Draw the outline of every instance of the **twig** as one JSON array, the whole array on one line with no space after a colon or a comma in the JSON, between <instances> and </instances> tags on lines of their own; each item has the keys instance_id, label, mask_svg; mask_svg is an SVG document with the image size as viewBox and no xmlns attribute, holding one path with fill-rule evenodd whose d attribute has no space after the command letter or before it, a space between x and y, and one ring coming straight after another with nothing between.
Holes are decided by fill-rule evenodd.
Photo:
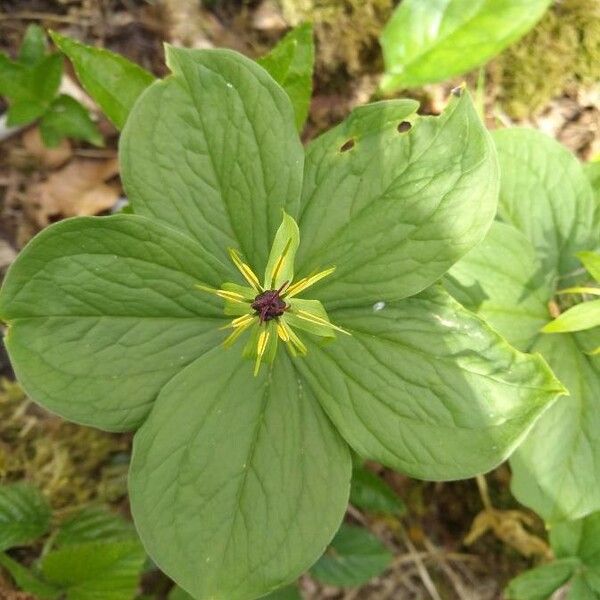
<instances>
[{"instance_id":1,"label":"twig","mask_svg":"<svg viewBox=\"0 0 600 600\"><path fill-rule=\"evenodd\" d=\"M36 20L44 20L74 24L82 24L82 19L79 17L74 17L66 15L58 15L50 13L27 11L22 11L20 12L10 14L6 13L0 15L0 21L13 20L23 20L27 19Z\"/></svg>"},{"instance_id":2,"label":"twig","mask_svg":"<svg viewBox=\"0 0 600 600\"><path fill-rule=\"evenodd\" d=\"M423 541L425 546L437 560L440 567L451 583L457 595L460 600L474 600L470 592L466 590L460 579L450 566L446 560L443 553L424 535Z\"/></svg>"},{"instance_id":3,"label":"twig","mask_svg":"<svg viewBox=\"0 0 600 600\"><path fill-rule=\"evenodd\" d=\"M412 542L400 523L400 531L404 543L408 549L410 554L413 558L420 577L425 587L433 600L442 600L433 581L430 576L426 568L424 563Z\"/></svg>"},{"instance_id":4,"label":"twig","mask_svg":"<svg viewBox=\"0 0 600 600\"><path fill-rule=\"evenodd\" d=\"M486 510L491 510L493 507L490 499L489 492L486 480L484 475L480 474L476 476L476 480L482 502Z\"/></svg>"}]
</instances>

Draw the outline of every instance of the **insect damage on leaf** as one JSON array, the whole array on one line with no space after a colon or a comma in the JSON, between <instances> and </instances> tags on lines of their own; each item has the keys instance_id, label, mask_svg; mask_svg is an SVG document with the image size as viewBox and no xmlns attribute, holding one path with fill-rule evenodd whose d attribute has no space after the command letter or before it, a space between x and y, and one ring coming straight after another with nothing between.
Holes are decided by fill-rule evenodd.
<instances>
[{"instance_id":1,"label":"insect damage on leaf","mask_svg":"<svg viewBox=\"0 0 600 600\"><path fill-rule=\"evenodd\" d=\"M226 328L234 329L222 344L227 347L233 345L244 332L250 331L250 336L244 351L244 356L255 358L254 375L258 374L262 362L272 362L276 354L277 345L279 338L285 343L292 356L307 354L307 348L293 328L303 329L324 338L334 337L334 331L349 333L330 322L326 312L321 303L315 300L300 300L295 297L334 272L335 267L292 281L294 256L299 242L299 229L293 218L285 213L283 221L276 235L263 283L248 264L244 262L236 250L229 249L230 258L250 287L225 282L220 290L203 284L197 284L198 289L212 293L225 300L224 314L236 316Z\"/></svg>"}]
</instances>

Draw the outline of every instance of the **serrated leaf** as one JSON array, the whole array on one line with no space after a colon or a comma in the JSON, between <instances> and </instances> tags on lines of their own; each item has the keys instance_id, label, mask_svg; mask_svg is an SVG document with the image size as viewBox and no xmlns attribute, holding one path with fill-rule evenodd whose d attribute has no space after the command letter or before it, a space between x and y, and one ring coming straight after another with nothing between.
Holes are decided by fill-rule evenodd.
<instances>
[{"instance_id":1,"label":"serrated leaf","mask_svg":"<svg viewBox=\"0 0 600 600\"><path fill-rule=\"evenodd\" d=\"M298 367L341 434L360 456L373 459L414 477L430 480L460 479L490 470L511 454L537 419L561 392L562 388L541 358L519 353L476 316L462 308L440 289L432 288L421 295L384 306L336 310L330 313L331 320L350 332L352 336L338 336L335 343L320 347L310 341L308 354Z\"/></svg>"},{"instance_id":2,"label":"serrated leaf","mask_svg":"<svg viewBox=\"0 0 600 600\"><path fill-rule=\"evenodd\" d=\"M353 469L352 480L350 495L350 502L357 507L370 512L394 515L400 515L406 513L406 506L399 496L379 477L371 471L363 466L359 465L355 465Z\"/></svg>"},{"instance_id":3,"label":"serrated leaf","mask_svg":"<svg viewBox=\"0 0 600 600\"><path fill-rule=\"evenodd\" d=\"M596 282L600 283L600 253L587 251L583 251L578 253L577 252L577 256L591 276L593 277Z\"/></svg>"},{"instance_id":4,"label":"serrated leaf","mask_svg":"<svg viewBox=\"0 0 600 600\"><path fill-rule=\"evenodd\" d=\"M580 163L567 149L553 139L538 131L525 129L506 129L493 132L502 174L498 212L500 218L516 227L532 242L544 272L554 276L567 274L579 268L575 253L582 250L593 250L600 240L600 205L595 201L590 184L583 171Z\"/></svg>"},{"instance_id":5,"label":"serrated leaf","mask_svg":"<svg viewBox=\"0 0 600 600\"><path fill-rule=\"evenodd\" d=\"M42 60L46 52L46 36L44 30L39 26L31 23L27 28L25 32L18 56L18 62L26 66L33 66Z\"/></svg>"},{"instance_id":6,"label":"serrated leaf","mask_svg":"<svg viewBox=\"0 0 600 600\"><path fill-rule=\"evenodd\" d=\"M56 600L61 598L61 589L45 582L32 571L3 553L0 553L0 566L4 568L10 575L18 587L23 591L33 595L39 600Z\"/></svg>"},{"instance_id":7,"label":"serrated leaf","mask_svg":"<svg viewBox=\"0 0 600 600\"><path fill-rule=\"evenodd\" d=\"M578 565L578 561L570 559L564 559L536 567L521 574L510 581L505 593L508 600L547 600L552 594L569 580L576 571Z\"/></svg>"},{"instance_id":8,"label":"serrated leaf","mask_svg":"<svg viewBox=\"0 0 600 600\"><path fill-rule=\"evenodd\" d=\"M170 577L198 598L216 597L231 600L255 598L295 579L317 559L337 529L345 511L349 490L351 461L347 447L332 427L307 386L300 381L288 356L281 352L271 367L253 378L251 368L235 354L221 349L210 352L171 381L160 394L151 415L135 436L130 479L130 494L136 525L149 554Z\"/></svg>"},{"instance_id":9,"label":"serrated leaf","mask_svg":"<svg viewBox=\"0 0 600 600\"><path fill-rule=\"evenodd\" d=\"M524 351L528 351L542 327L551 319L547 305L553 295L552 279L540 267L535 250L527 237L511 225L495 222L484 240L453 267L444 278L444 285L465 307L480 314L515 346Z\"/></svg>"},{"instance_id":10,"label":"serrated leaf","mask_svg":"<svg viewBox=\"0 0 600 600\"><path fill-rule=\"evenodd\" d=\"M312 93L312 78L314 66L314 53L313 28L311 24L305 23L292 30L267 54L257 60L257 61L287 93L294 107L296 126L298 130L302 130L307 117Z\"/></svg>"},{"instance_id":11,"label":"serrated leaf","mask_svg":"<svg viewBox=\"0 0 600 600\"><path fill-rule=\"evenodd\" d=\"M51 32L52 39L57 46L69 59L72 63L78 78L84 88L118 129L122 129L133 106L140 95L155 79L153 75L120 55L101 48L89 46L55 32Z\"/></svg>"},{"instance_id":12,"label":"serrated leaf","mask_svg":"<svg viewBox=\"0 0 600 600\"><path fill-rule=\"evenodd\" d=\"M49 527L51 516L51 510L43 495L32 485L24 483L17 483L9 485L0 486L0 551L32 542L46 533Z\"/></svg>"},{"instance_id":13,"label":"serrated leaf","mask_svg":"<svg viewBox=\"0 0 600 600\"><path fill-rule=\"evenodd\" d=\"M600 326L600 300L593 300L578 304L570 308L561 314L555 319L546 325L542 330L545 333L559 333L580 331Z\"/></svg>"},{"instance_id":14,"label":"serrated leaf","mask_svg":"<svg viewBox=\"0 0 600 600\"><path fill-rule=\"evenodd\" d=\"M125 430L137 427L146 416L159 390L176 374L223 339L225 333L218 330L224 318L219 300L198 292L195 286L199 280L218 287L230 272L208 255L198 243L163 225L135 215L116 215L108 217L65 220L45 230L22 251L6 276L0 298L0 316L10 324L5 343L20 382L32 398L50 410L72 420L110 430Z\"/></svg>"},{"instance_id":15,"label":"serrated leaf","mask_svg":"<svg viewBox=\"0 0 600 600\"><path fill-rule=\"evenodd\" d=\"M105 509L97 507L87 507L71 516L62 523L54 539L54 546L57 547L93 541L119 541L136 539L137 535L132 524L121 517Z\"/></svg>"},{"instance_id":16,"label":"serrated leaf","mask_svg":"<svg viewBox=\"0 0 600 600\"><path fill-rule=\"evenodd\" d=\"M89 142L97 146L103 145L103 139L95 124L91 119L87 109L76 100L70 96L63 94L54 99L43 115L40 125L41 135L46 146L52 147L56 146L65 138L81 139Z\"/></svg>"},{"instance_id":17,"label":"serrated leaf","mask_svg":"<svg viewBox=\"0 0 600 600\"><path fill-rule=\"evenodd\" d=\"M314 294L326 305L326 309L400 299L415 294L434 282L474 245L482 240L493 220L497 204L497 167L495 153L489 135L479 120L467 93L452 100L441 117L416 117L414 113L418 105L410 99L377 103L356 109L345 122L312 141L307 150L304 186L299 221L302 237L297 259L297 273L305 275L320 268L336 266L335 274L314 286ZM398 130L399 123L413 122L411 131Z\"/></svg>"},{"instance_id":18,"label":"serrated leaf","mask_svg":"<svg viewBox=\"0 0 600 600\"><path fill-rule=\"evenodd\" d=\"M121 174L134 212L155 218L201 240L211 254L229 264L227 248L239 249L256 273L264 271L273 238L281 222L281 208L295 217L302 178L303 152L295 128L293 111L289 98L264 70L254 62L228 50L187 50L168 47L167 60L174 75L152 85L137 102L124 128L120 143Z\"/></svg>"},{"instance_id":19,"label":"serrated leaf","mask_svg":"<svg viewBox=\"0 0 600 600\"><path fill-rule=\"evenodd\" d=\"M551 0L530 0L526 3L520 0L403 0L386 26L380 38L387 72L381 83L383 90L390 91L403 87L413 87L444 80L464 73L486 62L523 35L534 26L551 3Z\"/></svg>"},{"instance_id":20,"label":"serrated leaf","mask_svg":"<svg viewBox=\"0 0 600 600\"><path fill-rule=\"evenodd\" d=\"M138 586L138 581L145 558L144 551L138 541L124 541L122 542L92 542L83 544L71 545L52 551L42 558L41 567L45 578L51 583L61 588L67 600L131 600Z\"/></svg>"},{"instance_id":21,"label":"serrated leaf","mask_svg":"<svg viewBox=\"0 0 600 600\"><path fill-rule=\"evenodd\" d=\"M380 575L390 566L393 556L391 552L373 535L365 528L343 524L333 540L329 548L310 570L310 574L317 580L327 584L342 587L352 587L361 585Z\"/></svg>"}]
</instances>

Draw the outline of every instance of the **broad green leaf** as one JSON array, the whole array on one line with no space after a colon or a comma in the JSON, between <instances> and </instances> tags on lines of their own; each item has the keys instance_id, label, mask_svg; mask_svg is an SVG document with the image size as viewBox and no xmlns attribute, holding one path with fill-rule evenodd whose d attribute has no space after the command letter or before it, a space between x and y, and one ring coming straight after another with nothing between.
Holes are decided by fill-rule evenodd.
<instances>
[{"instance_id":1,"label":"broad green leaf","mask_svg":"<svg viewBox=\"0 0 600 600\"><path fill-rule=\"evenodd\" d=\"M103 145L103 139L95 124L91 119L86 108L69 95L59 95L50 105L42 118L40 125L41 135L46 146L52 147L56 146L65 138L81 139L89 142L97 146Z\"/></svg>"},{"instance_id":2,"label":"broad green leaf","mask_svg":"<svg viewBox=\"0 0 600 600\"><path fill-rule=\"evenodd\" d=\"M284 212L282 222L275 236L272 248L269 255L264 277L264 283L265 289L278 289L287 282L290 283L294 280L294 263L295 257L299 243L299 233L298 226L293 218Z\"/></svg>"},{"instance_id":3,"label":"broad green leaf","mask_svg":"<svg viewBox=\"0 0 600 600\"><path fill-rule=\"evenodd\" d=\"M374 473L363 466L354 466L352 477L352 481L350 495L350 502L357 507L370 512L395 515L400 515L406 513L406 506L399 496L379 477Z\"/></svg>"},{"instance_id":4,"label":"broad green leaf","mask_svg":"<svg viewBox=\"0 0 600 600\"><path fill-rule=\"evenodd\" d=\"M42 60L46 52L46 35L43 29L39 25L31 24L27 27L18 55L18 62L26 66L33 66Z\"/></svg>"},{"instance_id":5,"label":"broad green leaf","mask_svg":"<svg viewBox=\"0 0 600 600\"><path fill-rule=\"evenodd\" d=\"M44 114L47 109L47 105L37 101L29 99L14 101L10 106L7 113L7 125L14 126L26 125L33 122Z\"/></svg>"},{"instance_id":6,"label":"broad green leaf","mask_svg":"<svg viewBox=\"0 0 600 600\"><path fill-rule=\"evenodd\" d=\"M119 541L135 539L137 535L132 524L121 517L105 509L97 507L86 507L65 520L61 525L54 539L54 546L70 545L93 541Z\"/></svg>"},{"instance_id":7,"label":"broad green leaf","mask_svg":"<svg viewBox=\"0 0 600 600\"><path fill-rule=\"evenodd\" d=\"M0 52L0 95L5 96L14 101L25 99L31 99L30 96L27 83L27 68L19 63L14 62L5 54Z\"/></svg>"},{"instance_id":8,"label":"broad green leaf","mask_svg":"<svg viewBox=\"0 0 600 600\"><path fill-rule=\"evenodd\" d=\"M590 184L579 162L566 148L546 135L534 130L522 129L497 130L493 134L497 149L502 173L498 213L501 219L517 227L534 245L543 272L563 276L579 268L579 264L575 255L578 251L595 249L600 238L600 206L594 198Z\"/></svg>"},{"instance_id":9,"label":"broad green leaf","mask_svg":"<svg viewBox=\"0 0 600 600\"><path fill-rule=\"evenodd\" d=\"M61 588L66 596L66 600L131 600L138 586L138 581L145 558L144 551L138 541L123 541L121 542L93 542L75 545L67 545L44 556L41 563L42 572L47 581Z\"/></svg>"},{"instance_id":10,"label":"broad green leaf","mask_svg":"<svg viewBox=\"0 0 600 600\"><path fill-rule=\"evenodd\" d=\"M578 331L600 326L600 300L593 300L591 301L583 302L572 307L567 310L545 326L542 331L545 333L558 333Z\"/></svg>"},{"instance_id":11,"label":"broad green leaf","mask_svg":"<svg viewBox=\"0 0 600 600\"><path fill-rule=\"evenodd\" d=\"M540 336L533 349L545 357L557 376L571 394L561 398L544 413L524 442L511 457L511 466L513 471L512 490L518 500L533 509L549 522L565 519L576 519L600 508L600 480L589 475L596 472L596 465L600 463L600 356L590 356L585 353L600 344L600 330L587 332Z\"/></svg>"},{"instance_id":12,"label":"broad green leaf","mask_svg":"<svg viewBox=\"0 0 600 600\"><path fill-rule=\"evenodd\" d=\"M195 286L200 280L216 287L226 278L228 271L205 252L200 244L162 224L135 215L116 215L111 217L79 218L63 221L43 231L20 254L7 274L0 297L0 317L10 325L5 342L19 380L30 396L48 409L72 420L110 430L127 430L135 427L143 421L160 389L176 374L223 339L226 334L218 329L223 323L222 302L196 290Z\"/></svg>"},{"instance_id":13,"label":"broad green leaf","mask_svg":"<svg viewBox=\"0 0 600 600\"><path fill-rule=\"evenodd\" d=\"M571 559L563 559L539 566L523 573L511 580L506 590L505 594L508 600L547 600L553 593L567 582L573 575L576 571L578 566L578 561Z\"/></svg>"},{"instance_id":14,"label":"broad green leaf","mask_svg":"<svg viewBox=\"0 0 600 600\"><path fill-rule=\"evenodd\" d=\"M51 511L47 502L40 492L30 484L22 483L0 486L0 551L32 542L46 533L49 527L51 516Z\"/></svg>"},{"instance_id":15,"label":"broad green leaf","mask_svg":"<svg viewBox=\"0 0 600 600\"><path fill-rule=\"evenodd\" d=\"M311 575L316 579L326 584L343 587L352 587L361 585L373 578L380 575L390 566L393 556L377 537L373 535L365 528L343 524L331 543L330 547L310 570Z\"/></svg>"},{"instance_id":16,"label":"broad green leaf","mask_svg":"<svg viewBox=\"0 0 600 600\"><path fill-rule=\"evenodd\" d=\"M541 328L551 319L548 308L548 303L554 295L550 279L537 262L535 250L526 236L511 225L495 222L486 238L451 269L444 280L445 287L467 308L479 314L519 349L528 351Z\"/></svg>"},{"instance_id":17,"label":"broad green leaf","mask_svg":"<svg viewBox=\"0 0 600 600\"><path fill-rule=\"evenodd\" d=\"M271 593L266 596L264 596L259 600L302 600L302 597L298 588L296 585L292 585L282 588Z\"/></svg>"},{"instance_id":18,"label":"broad green leaf","mask_svg":"<svg viewBox=\"0 0 600 600\"><path fill-rule=\"evenodd\" d=\"M78 78L84 88L118 129L122 129L133 106L139 96L155 79L153 75L120 55L101 48L89 46L55 32L51 32L52 39L57 46L69 59L72 63Z\"/></svg>"},{"instance_id":19,"label":"broad green leaf","mask_svg":"<svg viewBox=\"0 0 600 600\"><path fill-rule=\"evenodd\" d=\"M253 378L251 366L232 350L217 349L205 355L172 380L161 392L148 419L135 436L130 479L130 495L135 522L147 551L159 566L183 588L198 598L246 599L259 597L295 579L319 557L339 526L347 504L351 470L349 449L332 427L308 388L298 377L294 364L282 350L272 366Z\"/></svg>"},{"instance_id":20,"label":"broad green leaf","mask_svg":"<svg viewBox=\"0 0 600 600\"><path fill-rule=\"evenodd\" d=\"M255 272L263 273L274 236L281 222L282 208L295 218L302 179L303 151L295 129L293 111L289 98L264 70L253 61L229 50L187 50L167 47L167 61L174 75L152 85L137 102L130 115L121 137L120 156L123 180L134 212L155 218L179 229L202 241L210 253L228 263L227 247L239 249Z\"/></svg>"},{"instance_id":21,"label":"broad green leaf","mask_svg":"<svg viewBox=\"0 0 600 600\"><path fill-rule=\"evenodd\" d=\"M577 256L584 266L588 272L594 279L595 281L600 283L600 253L587 251L584 251L577 253Z\"/></svg>"},{"instance_id":22,"label":"broad green leaf","mask_svg":"<svg viewBox=\"0 0 600 600\"><path fill-rule=\"evenodd\" d=\"M37 600L57 600L62 597L61 589L44 581L31 570L11 558L5 554L0 553L0 567L3 567L10 575L18 587L23 591L33 595Z\"/></svg>"},{"instance_id":23,"label":"broad green leaf","mask_svg":"<svg viewBox=\"0 0 600 600\"><path fill-rule=\"evenodd\" d=\"M194 600L194 598L184 590L176 585L171 591L168 596L168 600Z\"/></svg>"},{"instance_id":24,"label":"broad green leaf","mask_svg":"<svg viewBox=\"0 0 600 600\"><path fill-rule=\"evenodd\" d=\"M498 175L495 152L488 134L478 117L467 93L453 99L441 117L419 117L414 115L417 105L413 100L399 100L372 104L356 109L345 122L313 141L307 149L305 180L299 221L302 237L297 259L297 271L302 276L320 268L336 266L336 273L314 286L315 296L324 302L327 310L342 306L358 306L379 301L390 301L413 295L439 279L453 263L484 238L496 212ZM413 122L412 129L405 131L409 121Z\"/></svg>"},{"instance_id":25,"label":"broad green leaf","mask_svg":"<svg viewBox=\"0 0 600 600\"><path fill-rule=\"evenodd\" d=\"M566 600L599 600L600 595L595 593L588 583L585 577L580 576L573 579Z\"/></svg>"},{"instance_id":26,"label":"broad green leaf","mask_svg":"<svg viewBox=\"0 0 600 600\"><path fill-rule=\"evenodd\" d=\"M49 105L56 95L59 88L62 76L64 63L61 55L57 53L53 53L48 55L28 71L28 79L31 84L31 92L33 99L45 104Z\"/></svg>"},{"instance_id":27,"label":"broad green leaf","mask_svg":"<svg viewBox=\"0 0 600 600\"><path fill-rule=\"evenodd\" d=\"M385 90L390 91L403 87L413 87L444 80L466 72L486 62L522 36L536 24L550 4L551 0L452 0L403 0L398 7L382 33L381 40L386 70L381 86Z\"/></svg>"},{"instance_id":28,"label":"broad green leaf","mask_svg":"<svg viewBox=\"0 0 600 600\"><path fill-rule=\"evenodd\" d=\"M312 81L315 53L313 37L313 28L311 24L307 23L299 26L291 31L266 55L256 60L287 93L294 107L296 126L298 130L302 129L307 117L312 93Z\"/></svg>"},{"instance_id":29,"label":"broad green leaf","mask_svg":"<svg viewBox=\"0 0 600 600\"><path fill-rule=\"evenodd\" d=\"M464 309L440 289L433 288L420 295L401 302L362 308L337 310L330 313L331 320L350 332L351 336L338 336L334 343L320 347L309 340L307 356L297 367L306 379L333 422L349 444L360 456L373 459L414 477L429 480L443 480L465 478L492 469L509 455L562 389L542 359L517 352L479 318Z\"/></svg>"},{"instance_id":30,"label":"broad green leaf","mask_svg":"<svg viewBox=\"0 0 600 600\"><path fill-rule=\"evenodd\" d=\"M550 539L553 550L558 558L569 557L578 557L586 566L597 567L600 563L600 512L596 512L580 520L557 523L550 529Z\"/></svg>"},{"instance_id":31,"label":"broad green leaf","mask_svg":"<svg viewBox=\"0 0 600 600\"><path fill-rule=\"evenodd\" d=\"M600 160L589 162L583 165L585 174L590 182L593 190L597 199L600 201Z\"/></svg>"}]
</instances>

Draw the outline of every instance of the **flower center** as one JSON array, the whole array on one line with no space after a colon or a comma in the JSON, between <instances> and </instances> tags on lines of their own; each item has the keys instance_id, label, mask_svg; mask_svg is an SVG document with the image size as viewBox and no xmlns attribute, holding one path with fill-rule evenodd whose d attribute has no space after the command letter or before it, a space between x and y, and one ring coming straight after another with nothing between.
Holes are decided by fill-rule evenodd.
<instances>
[{"instance_id":1,"label":"flower center","mask_svg":"<svg viewBox=\"0 0 600 600\"><path fill-rule=\"evenodd\" d=\"M283 315L287 308L287 304L283 300L280 295L284 286L277 290L267 290L257 295L251 305L251 307L259 317L261 323L274 319Z\"/></svg>"}]
</instances>

